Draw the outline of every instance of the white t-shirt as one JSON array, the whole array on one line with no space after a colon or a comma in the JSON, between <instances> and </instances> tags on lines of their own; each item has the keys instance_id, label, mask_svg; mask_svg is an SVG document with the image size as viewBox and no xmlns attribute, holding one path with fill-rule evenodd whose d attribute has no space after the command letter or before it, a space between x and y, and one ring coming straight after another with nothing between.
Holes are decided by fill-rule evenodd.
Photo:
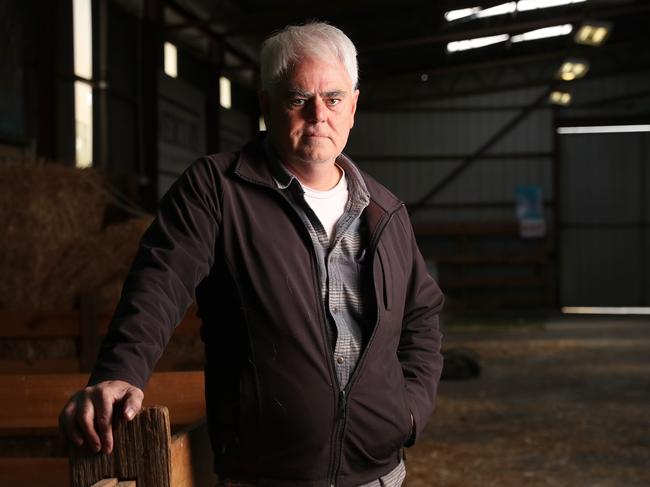
<instances>
[{"instance_id":1,"label":"white t-shirt","mask_svg":"<svg viewBox=\"0 0 650 487\"><path fill-rule=\"evenodd\" d=\"M334 188L326 191L315 190L301 184L304 191L304 198L318 218L326 231L331 242L334 237L334 230L337 222L344 212L348 197L348 188L344 170L339 167L342 173L340 180Z\"/></svg>"}]
</instances>

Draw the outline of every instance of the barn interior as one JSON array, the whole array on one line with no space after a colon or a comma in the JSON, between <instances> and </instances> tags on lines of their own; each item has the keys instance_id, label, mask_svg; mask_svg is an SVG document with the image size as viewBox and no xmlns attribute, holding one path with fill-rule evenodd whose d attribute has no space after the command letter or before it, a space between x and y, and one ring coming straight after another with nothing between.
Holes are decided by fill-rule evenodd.
<instances>
[{"instance_id":1,"label":"barn interior","mask_svg":"<svg viewBox=\"0 0 650 487\"><path fill-rule=\"evenodd\" d=\"M342 29L357 46L360 73L358 109L345 153L362 169L394 192L408 208L422 256L447 298L440 320L446 362L435 412L415 446L406 450L408 487L559 486L650 486L650 229L650 2L639 0L401 0L337 0L321 4L282 0L7 0L0 3L0 389L0 477L9 486L73 485L67 461L68 450L57 433L57 416L70 393L85 385L141 236L154 217L160 199L192 162L205 154L238 150L265 127L258 106L260 44L275 30L312 20L326 21ZM169 390L188 388L200 396L203 353L195 307L190 308L158 364L154 398L177 404ZM201 418L204 411L200 402L181 405L177 423L172 408L172 432Z\"/></svg>"}]
</instances>

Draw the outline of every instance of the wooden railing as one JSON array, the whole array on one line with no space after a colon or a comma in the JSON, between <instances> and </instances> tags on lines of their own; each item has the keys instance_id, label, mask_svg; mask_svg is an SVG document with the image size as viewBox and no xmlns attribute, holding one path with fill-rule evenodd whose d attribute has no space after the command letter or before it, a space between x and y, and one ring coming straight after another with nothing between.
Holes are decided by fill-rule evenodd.
<instances>
[{"instance_id":1,"label":"wooden railing","mask_svg":"<svg viewBox=\"0 0 650 487\"><path fill-rule=\"evenodd\" d=\"M165 404L165 431L175 430L175 435L168 440L170 452L168 465L173 474L169 477L174 487L191 487L196 485L187 479L211 473L211 451L205 425L204 379L201 371L188 372L166 372L154 373L145 391L145 412L130 423L115 423L118 431L140 427L143 432L139 438L133 442L122 433L116 433L125 440L115 440L115 451L121 451L125 448L135 454L134 446L140 445L147 452L160 449L153 444L148 435L154 433L148 418L161 414L149 412L163 410L152 405ZM70 395L84 386L87 380L87 374L34 374L22 375L0 375L0 440L7 442L42 444L58 440L58 414ZM0 479L3 487L59 487L73 484L73 471L68 469L68 460L63 453L52 456L40 450L37 454L27 455L22 453L6 452L0 459ZM121 481L136 481L138 486L158 485L162 486L167 484L142 484L138 476L120 476L111 474L109 470L100 470L101 476L92 480L88 477L86 487L106 478L115 478ZM84 465L94 462L107 462L114 465L123 465L125 456L96 455L94 460L85 460ZM199 483L208 486L214 485L216 480L211 483Z\"/></svg>"},{"instance_id":2,"label":"wooden railing","mask_svg":"<svg viewBox=\"0 0 650 487\"><path fill-rule=\"evenodd\" d=\"M203 420L171 436L168 408L158 406L144 409L132 422L117 422L114 431L115 446L112 454L84 455L75 450L70 457L71 487L101 487L114 486L127 487L211 487L215 485L216 479L212 472L210 448L207 444L207 426Z\"/></svg>"},{"instance_id":3,"label":"wooden railing","mask_svg":"<svg viewBox=\"0 0 650 487\"><path fill-rule=\"evenodd\" d=\"M31 357L0 358L0 374L32 374L89 372L96 361L101 339L106 334L115 304L103 303L96 295L88 294L80 299L80 309L60 312L37 312L25 310L12 311L0 309L0 340L10 340L14 339L32 341L61 339L75 341L77 350L76 355L63 358L41 358L35 359ZM199 336L200 320L196 315L196 309L192 306L174 332L174 336L188 335ZM163 357L158 366L158 370L177 370L176 364Z\"/></svg>"}]
</instances>

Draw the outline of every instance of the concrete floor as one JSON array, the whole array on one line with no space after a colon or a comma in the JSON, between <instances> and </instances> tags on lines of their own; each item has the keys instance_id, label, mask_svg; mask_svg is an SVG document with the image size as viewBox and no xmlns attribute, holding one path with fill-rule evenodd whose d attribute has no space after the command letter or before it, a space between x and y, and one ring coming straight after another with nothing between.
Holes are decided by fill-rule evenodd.
<instances>
[{"instance_id":1,"label":"concrete floor","mask_svg":"<svg viewBox=\"0 0 650 487\"><path fill-rule=\"evenodd\" d=\"M440 486L476 487L499 486L612 487L650 487L650 319L558 317L534 322L513 323L509 318L507 327L491 321L488 326L455 325L445 328L444 348L466 347L478 354L482 367L481 377L472 380L441 383L437 410L416 446L407 451L407 487Z\"/></svg>"}]
</instances>

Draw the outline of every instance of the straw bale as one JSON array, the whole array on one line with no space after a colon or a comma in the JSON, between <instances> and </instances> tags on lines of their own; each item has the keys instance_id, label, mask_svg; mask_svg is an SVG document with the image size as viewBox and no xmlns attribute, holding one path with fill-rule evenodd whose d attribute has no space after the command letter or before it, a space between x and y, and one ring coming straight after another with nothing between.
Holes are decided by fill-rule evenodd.
<instances>
[{"instance_id":1,"label":"straw bale","mask_svg":"<svg viewBox=\"0 0 650 487\"><path fill-rule=\"evenodd\" d=\"M111 225L94 235L90 235L70 246L55 265L44 283L41 306L46 309L72 308L77 298L81 293L92 290L102 295L104 301L115 302L127 273L135 256L140 238L152 221L152 217L146 216ZM108 292L101 291L106 285Z\"/></svg>"},{"instance_id":2,"label":"straw bale","mask_svg":"<svg viewBox=\"0 0 650 487\"><path fill-rule=\"evenodd\" d=\"M82 170L53 164L39 166L7 167L0 169L0 225L3 229L0 239L0 267L4 276L0 281L0 308L11 309L43 309L44 292L43 285L51 275L56 265L71 245L101 230L106 204L106 199L100 174L90 169Z\"/></svg>"}]
</instances>

